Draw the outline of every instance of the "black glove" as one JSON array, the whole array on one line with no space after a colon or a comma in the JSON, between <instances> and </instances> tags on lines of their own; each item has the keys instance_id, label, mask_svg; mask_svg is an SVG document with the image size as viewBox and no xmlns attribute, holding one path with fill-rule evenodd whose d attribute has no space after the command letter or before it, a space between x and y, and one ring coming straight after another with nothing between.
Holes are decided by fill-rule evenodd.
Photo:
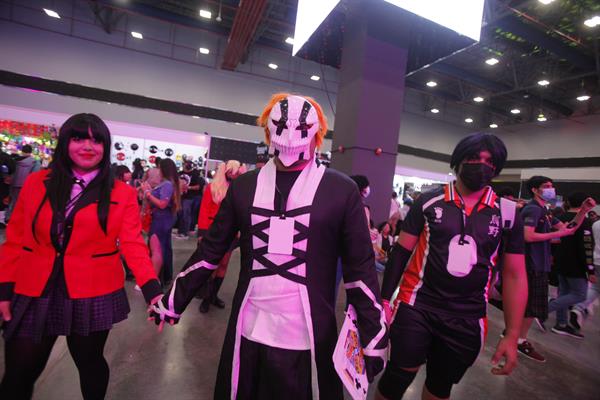
<instances>
[{"instance_id":1,"label":"black glove","mask_svg":"<svg viewBox=\"0 0 600 400\"><path fill-rule=\"evenodd\" d=\"M163 321L168 324L174 325L178 323L181 315L174 312L170 310L164 305L163 300L164 296L161 296L156 303L150 305L149 310L149 316L154 319L156 325L159 325Z\"/></svg>"},{"instance_id":2,"label":"black glove","mask_svg":"<svg viewBox=\"0 0 600 400\"><path fill-rule=\"evenodd\" d=\"M384 369L385 365L384 360L380 357L375 357L364 355L365 366L368 382L372 383L375 377Z\"/></svg>"}]
</instances>

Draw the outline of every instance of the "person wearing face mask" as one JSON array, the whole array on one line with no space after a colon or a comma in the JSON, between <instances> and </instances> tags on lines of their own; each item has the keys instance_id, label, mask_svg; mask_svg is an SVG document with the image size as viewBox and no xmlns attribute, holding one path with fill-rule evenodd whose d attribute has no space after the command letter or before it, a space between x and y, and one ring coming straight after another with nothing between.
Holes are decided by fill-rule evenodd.
<instances>
[{"instance_id":1,"label":"person wearing face mask","mask_svg":"<svg viewBox=\"0 0 600 400\"><path fill-rule=\"evenodd\" d=\"M258 119L274 157L261 168L241 175L231 183L214 220L195 252L174 281L171 289L150 312L158 324L177 322L198 289L215 270L239 230L240 234L240 273L217 375L214 400L232 399L245 400L313 399L343 400L342 383L335 370L332 358L337 338L334 291L337 259L341 256L346 297L357 313L357 325L364 356L364 368L370 382L383 367L387 344L387 330L381 305L374 255L361 197L354 182L345 175L318 162L314 152L322 143L327 130L325 114L314 99L280 92L272 97Z\"/></svg>"},{"instance_id":2,"label":"person wearing face mask","mask_svg":"<svg viewBox=\"0 0 600 400\"><path fill-rule=\"evenodd\" d=\"M527 275L529 290L529 296L526 311L519 338L519 352L529 358L539 362L545 362L545 357L537 351L527 339L527 335L534 319L542 330L547 331L543 323L548 318L548 276L551 269L551 240L573 235L584 220L587 212L595 206L594 200L590 198L585 200L571 222L562 222L551 214L547 206L556 199L556 192L551 178L543 176L532 176L527 182L527 187L533 199L520 211L525 224L526 259Z\"/></svg>"},{"instance_id":3,"label":"person wearing face mask","mask_svg":"<svg viewBox=\"0 0 600 400\"><path fill-rule=\"evenodd\" d=\"M497 364L504 358L505 364L491 369L493 375L509 375L516 365L518 336L527 298L524 255L523 225L514 202L499 199L488 184L501 172L507 157L507 150L503 142L494 135L480 133L467 136L459 142L453 152L450 165L457 177L456 181L421 194L415 201L403 223L399 239L393 246L385 271L382 287L383 304L390 330L391 354L384 373L379 382L376 399L400 400L425 362L427 372L422 398L428 400L449 398L453 385L458 383L477 357L483 347L487 329L486 310L490 281L498 259L503 261L504 305L507 333L497 346L491 362ZM397 289L397 298L392 297Z\"/></svg>"}]
</instances>

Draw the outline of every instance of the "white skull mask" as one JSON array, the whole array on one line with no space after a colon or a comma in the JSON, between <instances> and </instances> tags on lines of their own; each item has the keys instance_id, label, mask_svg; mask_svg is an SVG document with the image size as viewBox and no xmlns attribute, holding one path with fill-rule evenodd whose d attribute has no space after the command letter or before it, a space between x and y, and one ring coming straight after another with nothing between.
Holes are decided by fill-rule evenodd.
<instances>
[{"instance_id":1,"label":"white skull mask","mask_svg":"<svg viewBox=\"0 0 600 400\"><path fill-rule=\"evenodd\" d=\"M312 158L311 149L311 141L319 129L319 121L317 112L310 102L304 98L297 96L290 96L281 101L273 107L269 116L268 126L271 144L270 153L278 157L284 166L290 166L295 162L301 160L309 160Z\"/></svg>"}]
</instances>

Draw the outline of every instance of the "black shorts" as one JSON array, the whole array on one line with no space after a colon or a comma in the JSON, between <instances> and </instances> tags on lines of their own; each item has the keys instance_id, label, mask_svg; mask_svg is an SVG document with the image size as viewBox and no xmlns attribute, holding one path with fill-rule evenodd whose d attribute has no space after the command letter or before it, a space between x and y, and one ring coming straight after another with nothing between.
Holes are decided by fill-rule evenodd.
<instances>
[{"instance_id":1,"label":"black shorts","mask_svg":"<svg viewBox=\"0 0 600 400\"><path fill-rule=\"evenodd\" d=\"M442 315L411 306L404 303L400 303L394 319L390 329L391 353L390 362L401 368L415 368L427 362L427 371L443 371L451 382L458 383L466 371L475 361L483 347L487 328L487 319L463 318Z\"/></svg>"},{"instance_id":2,"label":"black shorts","mask_svg":"<svg viewBox=\"0 0 600 400\"><path fill-rule=\"evenodd\" d=\"M527 271L528 285L528 299L525 313L525 317L530 318L538 318L543 321L547 320L548 314L548 286L549 284L548 273L544 272L539 272Z\"/></svg>"}]
</instances>

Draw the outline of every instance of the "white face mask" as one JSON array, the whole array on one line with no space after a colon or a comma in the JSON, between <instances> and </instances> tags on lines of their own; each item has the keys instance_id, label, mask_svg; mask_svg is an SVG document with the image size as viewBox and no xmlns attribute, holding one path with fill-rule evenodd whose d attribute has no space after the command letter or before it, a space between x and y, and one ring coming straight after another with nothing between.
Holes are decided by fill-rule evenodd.
<instances>
[{"instance_id":1,"label":"white face mask","mask_svg":"<svg viewBox=\"0 0 600 400\"><path fill-rule=\"evenodd\" d=\"M274 106L269 116L268 127L271 141L270 150L270 154L277 156L284 166L288 167L297 161L302 160L309 160L312 158L311 149L311 143L313 138L320 128L317 111L308 100L298 96L289 96Z\"/></svg>"},{"instance_id":2,"label":"white face mask","mask_svg":"<svg viewBox=\"0 0 600 400\"><path fill-rule=\"evenodd\" d=\"M362 196L364 197L362 198L367 198L370 194L370 187L366 187L363 191Z\"/></svg>"}]
</instances>

